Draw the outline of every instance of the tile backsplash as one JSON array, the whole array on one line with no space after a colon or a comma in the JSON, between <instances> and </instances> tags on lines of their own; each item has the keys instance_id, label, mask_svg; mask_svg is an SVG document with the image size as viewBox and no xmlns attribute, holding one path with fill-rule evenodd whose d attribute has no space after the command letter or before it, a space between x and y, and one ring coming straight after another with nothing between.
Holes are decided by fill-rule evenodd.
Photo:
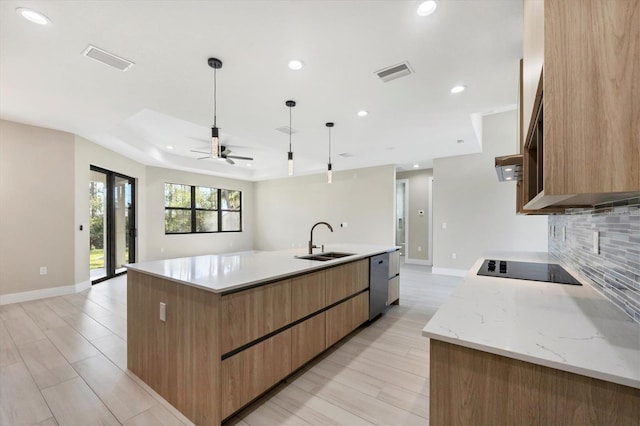
<instances>
[{"instance_id":1,"label":"tile backsplash","mask_svg":"<svg viewBox=\"0 0 640 426\"><path fill-rule=\"evenodd\" d=\"M562 215L553 215L549 217L549 252L559 258L561 263L575 270L590 281L610 300L626 312L631 318L640 323L640 198L635 198L630 200L583 209L569 209ZM599 255L593 252L595 231L599 233ZM563 242L563 227L566 240Z\"/></svg>"}]
</instances>

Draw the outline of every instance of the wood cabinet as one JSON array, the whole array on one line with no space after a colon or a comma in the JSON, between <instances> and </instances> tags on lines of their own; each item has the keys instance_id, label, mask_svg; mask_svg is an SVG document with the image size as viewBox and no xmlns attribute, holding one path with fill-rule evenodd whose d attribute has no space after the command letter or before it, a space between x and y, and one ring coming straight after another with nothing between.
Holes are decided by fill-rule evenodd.
<instances>
[{"instance_id":1,"label":"wood cabinet","mask_svg":"<svg viewBox=\"0 0 640 426\"><path fill-rule=\"evenodd\" d=\"M326 306L325 301L325 291L326 271L320 271L291 279L291 308L292 316L291 320L295 321L306 316L318 311Z\"/></svg>"},{"instance_id":2,"label":"wood cabinet","mask_svg":"<svg viewBox=\"0 0 640 426\"><path fill-rule=\"evenodd\" d=\"M431 339L430 344L430 425L500 424L507 425L537 424L544 425L637 425L640 417L640 390L555 369Z\"/></svg>"},{"instance_id":3,"label":"wood cabinet","mask_svg":"<svg viewBox=\"0 0 640 426\"><path fill-rule=\"evenodd\" d=\"M293 371L305 364L326 349L326 315L324 311L291 328L291 366Z\"/></svg>"},{"instance_id":4,"label":"wood cabinet","mask_svg":"<svg viewBox=\"0 0 640 426\"><path fill-rule=\"evenodd\" d=\"M401 251L397 250L390 253L389 254L389 272L388 277L390 278L394 277L398 275L400 271L400 252Z\"/></svg>"},{"instance_id":5,"label":"wood cabinet","mask_svg":"<svg viewBox=\"0 0 640 426\"><path fill-rule=\"evenodd\" d=\"M334 267L326 271L326 285L325 300L327 306L339 301L363 289L368 288L369 284L369 259L364 259L358 261Z\"/></svg>"},{"instance_id":6,"label":"wood cabinet","mask_svg":"<svg viewBox=\"0 0 640 426\"><path fill-rule=\"evenodd\" d=\"M221 336L222 354L226 353L282 327L291 322L291 280L282 281L245 290L222 296L221 301L221 313L222 329L226 331Z\"/></svg>"},{"instance_id":7,"label":"wood cabinet","mask_svg":"<svg viewBox=\"0 0 640 426\"><path fill-rule=\"evenodd\" d=\"M550 206L571 206L590 205L640 196L640 119L637 104L640 94L640 57L637 53L640 28L636 20L640 13L640 1L624 1L582 0L578 2L562 0L524 0L522 132L524 136L525 151L536 151L537 161L528 167L537 167L536 174L524 174L524 210L537 210ZM539 129L534 119L541 103L543 107L543 119ZM537 142L536 129L543 137L544 145ZM535 192L526 188L534 188L531 175L540 180L535 186Z\"/></svg>"},{"instance_id":8,"label":"wood cabinet","mask_svg":"<svg viewBox=\"0 0 640 426\"><path fill-rule=\"evenodd\" d=\"M333 345L368 320L369 316L369 292L364 292L326 311L326 341L327 347Z\"/></svg>"},{"instance_id":9,"label":"wood cabinet","mask_svg":"<svg viewBox=\"0 0 640 426\"><path fill-rule=\"evenodd\" d=\"M398 304L399 300L399 275L389 279L388 284L388 305L394 304Z\"/></svg>"},{"instance_id":10,"label":"wood cabinet","mask_svg":"<svg viewBox=\"0 0 640 426\"><path fill-rule=\"evenodd\" d=\"M221 370L222 406L222 418L226 418L291 373L292 369L291 360L291 330L286 330L222 361Z\"/></svg>"}]
</instances>

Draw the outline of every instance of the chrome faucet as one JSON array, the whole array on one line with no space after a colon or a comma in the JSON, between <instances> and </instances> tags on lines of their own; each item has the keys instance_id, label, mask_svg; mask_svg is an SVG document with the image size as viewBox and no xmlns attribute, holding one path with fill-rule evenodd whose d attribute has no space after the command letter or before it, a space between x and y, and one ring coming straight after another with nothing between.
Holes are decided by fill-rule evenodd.
<instances>
[{"instance_id":1,"label":"chrome faucet","mask_svg":"<svg viewBox=\"0 0 640 426\"><path fill-rule=\"evenodd\" d=\"M316 226L321 225L321 224L325 225L329 228L332 233L333 231L333 227L332 229L331 225L326 222L318 222L312 226L310 233L310 239L308 245L308 254L313 254L312 251L314 248L318 248L318 246L314 245L313 242L313 232Z\"/></svg>"}]
</instances>

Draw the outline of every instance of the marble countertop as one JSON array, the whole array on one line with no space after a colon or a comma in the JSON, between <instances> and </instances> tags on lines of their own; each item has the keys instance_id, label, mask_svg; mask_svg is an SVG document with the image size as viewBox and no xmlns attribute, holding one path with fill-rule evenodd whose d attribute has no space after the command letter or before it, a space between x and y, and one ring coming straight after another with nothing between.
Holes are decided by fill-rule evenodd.
<instances>
[{"instance_id":1,"label":"marble countertop","mask_svg":"<svg viewBox=\"0 0 640 426\"><path fill-rule=\"evenodd\" d=\"M355 255L327 261L300 259L294 257L307 255L306 251L298 249L279 251L259 251L197 256L144 262L125 265L129 269L210 291L220 293L234 290L313 271L387 252L395 251L398 247L354 244L334 244L325 246L325 252L334 251L353 253Z\"/></svg>"},{"instance_id":2,"label":"marble countertop","mask_svg":"<svg viewBox=\"0 0 640 426\"><path fill-rule=\"evenodd\" d=\"M466 275L464 281L424 327L422 334L427 337L524 361L636 388L640 388L640 326L593 288L576 271L565 267L584 286L577 286L481 276L475 275L485 258L505 260L558 263L546 253L492 253L479 259Z\"/></svg>"}]
</instances>

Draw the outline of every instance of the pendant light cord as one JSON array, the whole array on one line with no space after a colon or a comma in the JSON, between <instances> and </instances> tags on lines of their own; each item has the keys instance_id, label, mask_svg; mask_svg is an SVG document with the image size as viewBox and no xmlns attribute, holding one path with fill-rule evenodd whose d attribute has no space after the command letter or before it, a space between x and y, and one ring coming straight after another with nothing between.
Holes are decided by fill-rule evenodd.
<instances>
[{"instance_id":1,"label":"pendant light cord","mask_svg":"<svg viewBox=\"0 0 640 426\"><path fill-rule=\"evenodd\" d=\"M291 106L289 107L290 111L290 117L289 134L289 152L293 151L292 150L291 148L292 130L291 123L292 125L292 108Z\"/></svg>"},{"instance_id":2,"label":"pendant light cord","mask_svg":"<svg viewBox=\"0 0 640 426\"><path fill-rule=\"evenodd\" d=\"M331 127L329 127L329 165L331 162Z\"/></svg>"},{"instance_id":3,"label":"pendant light cord","mask_svg":"<svg viewBox=\"0 0 640 426\"><path fill-rule=\"evenodd\" d=\"M216 97L217 82L216 78L217 70L218 69L214 68L213 83L213 102L214 118L214 122L213 127L217 127L217 95Z\"/></svg>"}]
</instances>

